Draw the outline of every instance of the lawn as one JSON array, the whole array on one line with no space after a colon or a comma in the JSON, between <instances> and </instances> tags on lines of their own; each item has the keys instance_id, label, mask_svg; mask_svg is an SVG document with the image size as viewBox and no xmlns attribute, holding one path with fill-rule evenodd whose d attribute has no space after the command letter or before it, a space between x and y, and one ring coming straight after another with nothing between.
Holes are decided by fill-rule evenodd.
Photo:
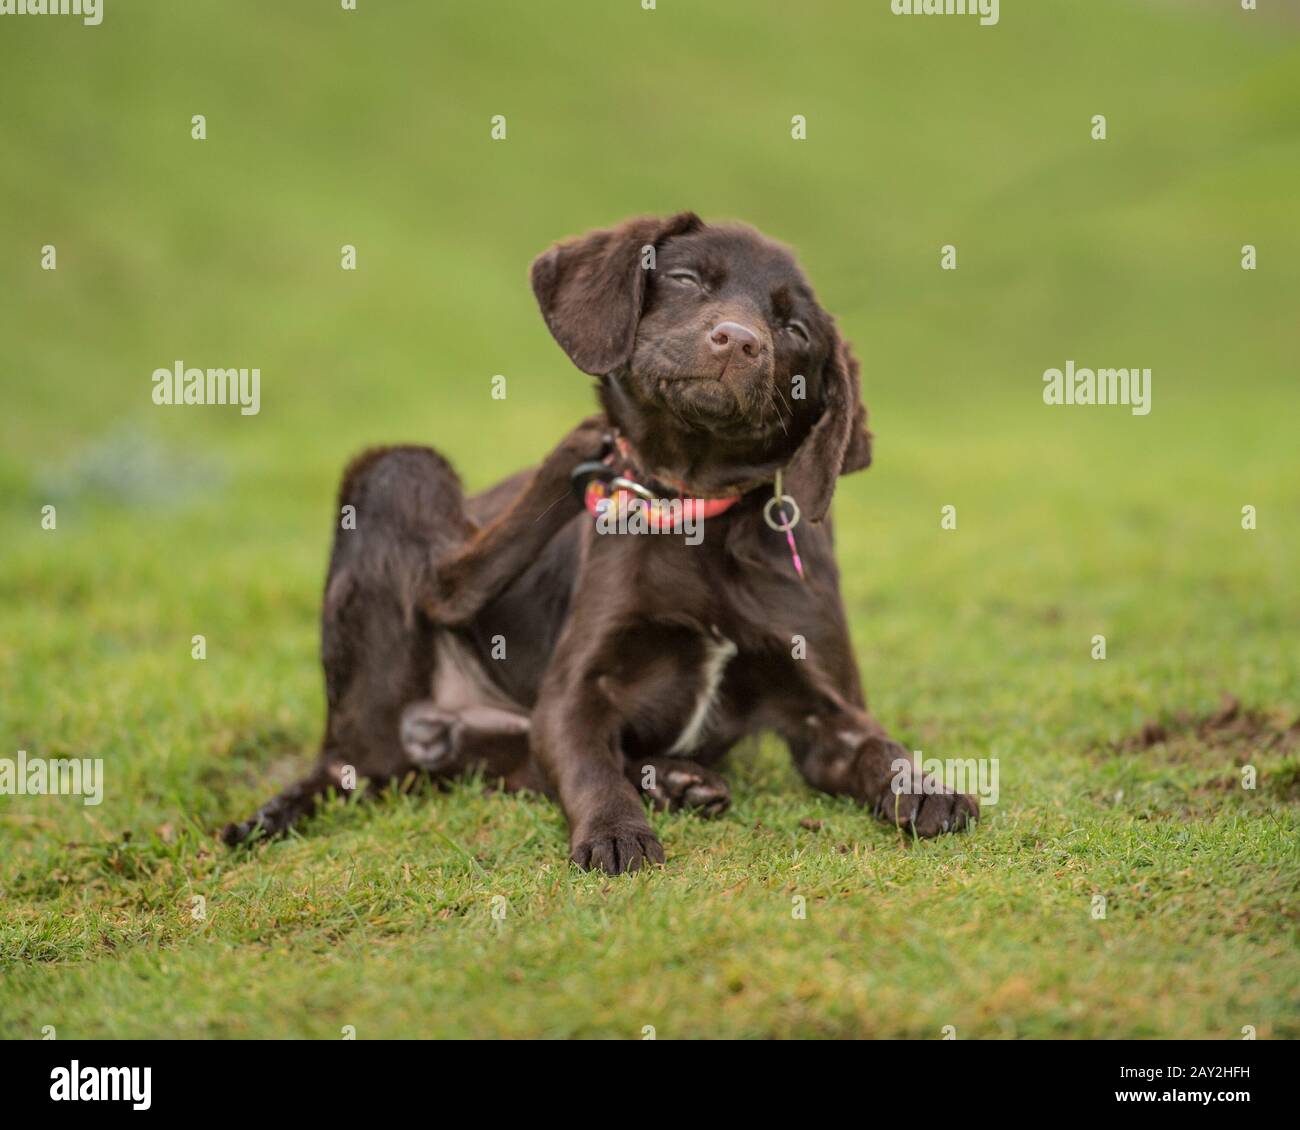
<instances>
[{"instance_id":1,"label":"lawn","mask_svg":"<svg viewBox=\"0 0 1300 1130\"><path fill-rule=\"evenodd\" d=\"M0 19L0 756L103 758L104 799L0 796L0 1037L341 1037L526 1036L685 1037L1182 1037L1300 1037L1300 462L1295 409L1300 333L1300 19L1218 3L1006 1L996 28L964 18L892 17L886 0L517 3L417 4L108 0L102 27L59 16ZM616 880L571 869L561 814L543 800L488 792L478 780L332 806L288 840L231 853L214 836L310 763L324 719L316 624L339 473L351 453L376 441L433 443L479 488L540 454L591 405L590 386L550 340L527 286L526 264L553 239L637 213L679 210L748 221L792 245L862 359L877 465L842 482L835 510L846 601L873 712L926 757L998 759L1000 795L974 834L913 844L844 801L811 793L774 739L737 751L726 768L734 805L721 821L655 815L667 867ZM261 411L153 405L151 373L176 363L261 367ZM1044 405L1042 373L1067 364L1152 368L1152 412ZM958 270L940 270L942 245L957 247ZM357 271L340 270L342 245L357 248ZM1258 270L1242 270L1242 245L1258 247Z\"/></svg>"}]
</instances>

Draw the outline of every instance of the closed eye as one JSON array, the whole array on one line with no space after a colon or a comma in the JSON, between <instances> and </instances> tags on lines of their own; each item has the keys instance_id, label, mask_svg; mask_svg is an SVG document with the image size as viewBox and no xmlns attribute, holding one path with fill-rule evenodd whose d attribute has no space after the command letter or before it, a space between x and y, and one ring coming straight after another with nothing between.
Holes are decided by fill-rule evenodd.
<instances>
[{"instance_id":1,"label":"closed eye","mask_svg":"<svg viewBox=\"0 0 1300 1130\"><path fill-rule=\"evenodd\" d=\"M667 272L668 278L684 285L691 285L703 290L703 283L699 275L693 270L678 268Z\"/></svg>"},{"instance_id":2,"label":"closed eye","mask_svg":"<svg viewBox=\"0 0 1300 1130\"><path fill-rule=\"evenodd\" d=\"M810 336L805 325L798 321L792 321L785 324L783 328L801 338L805 344L810 343Z\"/></svg>"}]
</instances>

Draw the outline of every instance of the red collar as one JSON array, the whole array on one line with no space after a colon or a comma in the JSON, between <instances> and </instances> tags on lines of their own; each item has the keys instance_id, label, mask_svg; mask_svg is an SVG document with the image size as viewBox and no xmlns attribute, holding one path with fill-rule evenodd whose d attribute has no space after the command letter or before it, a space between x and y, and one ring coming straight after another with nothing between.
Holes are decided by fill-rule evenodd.
<instances>
[{"instance_id":1,"label":"red collar","mask_svg":"<svg viewBox=\"0 0 1300 1130\"><path fill-rule=\"evenodd\" d=\"M656 497L639 483L623 474L608 484L593 478L586 486L583 499L585 507L592 516L598 516L610 507L620 511L639 503L645 507L648 527L655 532L665 531L676 532L680 526L720 515L740 500L740 494L718 498L702 498L690 496Z\"/></svg>"},{"instance_id":2,"label":"red collar","mask_svg":"<svg viewBox=\"0 0 1300 1130\"><path fill-rule=\"evenodd\" d=\"M597 516L611 508L620 513L639 502L645 509L647 524L652 531L676 531L685 523L691 523L720 515L740 501L742 493L713 497L699 497L686 494L684 488L671 495L660 495L645 485L636 476L631 447L625 437L617 434L613 439L613 449L603 462L606 467L620 469L606 481L603 477L593 477L586 484L583 493L583 505L592 516Z\"/></svg>"},{"instance_id":3,"label":"red collar","mask_svg":"<svg viewBox=\"0 0 1300 1130\"><path fill-rule=\"evenodd\" d=\"M748 485L724 496L705 497L688 495L683 484L672 494L657 493L635 477L635 461L630 444L623 436L615 434L608 437L609 451L602 461L580 463L571 473L571 482L589 514L597 518L608 516L612 507L616 519L625 511L639 507L651 532L682 532L684 526L721 514L732 507L749 491L767 485L767 481ZM794 569L800 580L805 580L805 570L793 534L800 517L795 499L784 492L784 469L777 471L771 481L773 493L762 512L765 523L772 529L785 535Z\"/></svg>"}]
</instances>

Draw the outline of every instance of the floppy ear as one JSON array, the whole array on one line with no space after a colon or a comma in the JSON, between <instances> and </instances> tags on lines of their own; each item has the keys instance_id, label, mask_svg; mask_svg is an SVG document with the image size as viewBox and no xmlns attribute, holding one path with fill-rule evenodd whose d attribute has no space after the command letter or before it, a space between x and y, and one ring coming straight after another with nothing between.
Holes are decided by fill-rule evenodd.
<instances>
[{"instance_id":1,"label":"floppy ear","mask_svg":"<svg viewBox=\"0 0 1300 1130\"><path fill-rule=\"evenodd\" d=\"M549 330L577 367L590 375L604 376L630 360L646 288L641 249L704 226L693 212L682 212L668 218L644 217L629 220L612 229L598 231L558 244L539 256L532 264L530 281Z\"/></svg>"},{"instance_id":2,"label":"floppy ear","mask_svg":"<svg viewBox=\"0 0 1300 1130\"><path fill-rule=\"evenodd\" d=\"M871 435L866 426L867 414L861 400L859 365L848 344L837 338L823 373L823 403L821 415L795 453L787 467L786 488L809 520L819 522L826 516L839 475L869 467L871 460Z\"/></svg>"}]
</instances>

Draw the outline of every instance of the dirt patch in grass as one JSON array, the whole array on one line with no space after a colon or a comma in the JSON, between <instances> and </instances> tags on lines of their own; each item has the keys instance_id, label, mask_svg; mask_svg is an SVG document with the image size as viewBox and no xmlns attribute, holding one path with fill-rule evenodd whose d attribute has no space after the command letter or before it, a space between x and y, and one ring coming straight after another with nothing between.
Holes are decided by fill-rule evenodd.
<instances>
[{"instance_id":1,"label":"dirt patch in grass","mask_svg":"<svg viewBox=\"0 0 1300 1130\"><path fill-rule=\"evenodd\" d=\"M1155 759L1154 764L1172 771L1189 768L1195 775L1208 774L1195 783L1167 784L1182 805L1192 796L1212 806L1236 793L1250 801L1300 803L1300 719L1291 711L1275 708L1245 708L1237 697L1224 693L1219 710L1204 716L1181 710L1162 720L1148 720L1134 733L1107 748L1111 754L1144 753ZM1224 772L1226 765L1238 767Z\"/></svg>"},{"instance_id":2,"label":"dirt patch in grass","mask_svg":"<svg viewBox=\"0 0 1300 1130\"><path fill-rule=\"evenodd\" d=\"M1214 754L1217 761L1223 751L1232 751L1236 764L1243 765L1263 754L1285 755L1300 750L1300 719L1289 712L1275 709L1246 709L1234 695L1223 694L1220 710L1206 716L1197 716L1187 711L1179 711L1166 720L1147 720L1138 731L1113 746L1115 752L1139 752L1161 747L1168 758L1176 762L1202 762L1207 751Z\"/></svg>"},{"instance_id":3,"label":"dirt patch in grass","mask_svg":"<svg viewBox=\"0 0 1300 1130\"><path fill-rule=\"evenodd\" d=\"M1279 764L1264 767L1259 774L1257 785L1258 795L1265 799L1277 799L1289 804L1300 802L1300 761L1287 759ZM1242 776L1230 773L1210 779L1194 791L1199 795L1228 794L1242 788Z\"/></svg>"}]
</instances>

